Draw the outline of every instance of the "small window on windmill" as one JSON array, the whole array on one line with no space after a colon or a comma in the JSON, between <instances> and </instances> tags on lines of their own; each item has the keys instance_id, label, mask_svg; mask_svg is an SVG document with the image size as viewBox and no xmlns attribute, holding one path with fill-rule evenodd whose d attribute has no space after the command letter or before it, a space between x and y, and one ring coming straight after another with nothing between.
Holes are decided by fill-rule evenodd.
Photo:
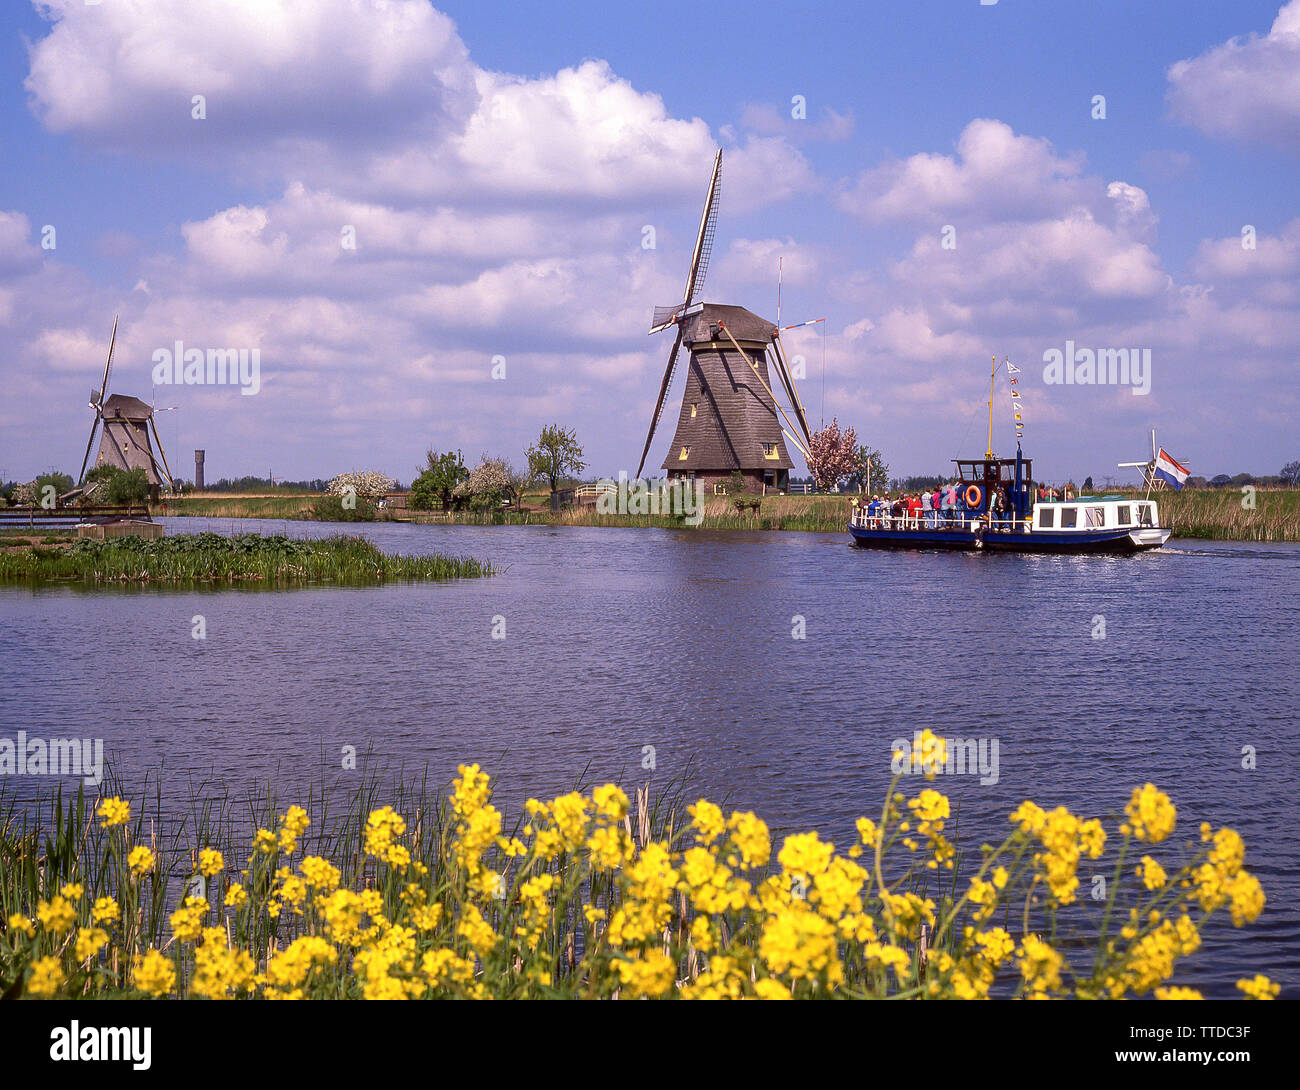
<instances>
[{"instance_id":1,"label":"small window on windmill","mask_svg":"<svg viewBox=\"0 0 1300 1090\"><path fill-rule=\"evenodd\" d=\"M692 401L690 415L693 420L697 415L697 403L693 402Z\"/></svg>"},{"instance_id":2,"label":"small window on windmill","mask_svg":"<svg viewBox=\"0 0 1300 1090\"><path fill-rule=\"evenodd\" d=\"M775 460L779 457L776 442L767 442L763 444L765 458L771 460Z\"/></svg>"},{"instance_id":3,"label":"small window on windmill","mask_svg":"<svg viewBox=\"0 0 1300 1090\"><path fill-rule=\"evenodd\" d=\"M679 460L687 460L690 452L690 445L683 445L679 454Z\"/></svg>"}]
</instances>

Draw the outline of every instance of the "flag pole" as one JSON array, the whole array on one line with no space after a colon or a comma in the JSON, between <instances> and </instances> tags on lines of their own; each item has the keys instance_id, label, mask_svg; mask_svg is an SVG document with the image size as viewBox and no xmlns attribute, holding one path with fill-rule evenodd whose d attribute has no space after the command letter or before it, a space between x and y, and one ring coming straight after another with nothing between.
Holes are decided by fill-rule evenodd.
<instances>
[{"instance_id":1,"label":"flag pole","mask_svg":"<svg viewBox=\"0 0 1300 1090\"><path fill-rule=\"evenodd\" d=\"M996 355L992 359L990 383L989 417L988 438L988 445L986 453L986 459L993 459L992 439L994 394L996 375Z\"/></svg>"}]
</instances>

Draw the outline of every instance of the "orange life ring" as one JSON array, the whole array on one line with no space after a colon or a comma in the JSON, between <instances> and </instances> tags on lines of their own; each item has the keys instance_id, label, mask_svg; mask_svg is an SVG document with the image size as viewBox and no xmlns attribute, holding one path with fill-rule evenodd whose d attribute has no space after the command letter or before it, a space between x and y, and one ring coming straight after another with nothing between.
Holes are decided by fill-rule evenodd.
<instances>
[{"instance_id":1,"label":"orange life ring","mask_svg":"<svg viewBox=\"0 0 1300 1090\"><path fill-rule=\"evenodd\" d=\"M982 505L983 497L982 489L978 485L972 484L965 490L964 499L968 508L978 508Z\"/></svg>"}]
</instances>

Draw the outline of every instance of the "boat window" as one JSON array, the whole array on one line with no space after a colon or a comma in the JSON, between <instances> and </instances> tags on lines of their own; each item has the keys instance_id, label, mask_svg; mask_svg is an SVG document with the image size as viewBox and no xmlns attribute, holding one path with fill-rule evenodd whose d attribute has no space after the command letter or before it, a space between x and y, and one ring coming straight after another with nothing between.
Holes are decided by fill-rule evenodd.
<instances>
[{"instance_id":1,"label":"boat window","mask_svg":"<svg viewBox=\"0 0 1300 1090\"><path fill-rule=\"evenodd\" d=\"M1056 509L1049 507L1041 507L1038 509L1039 523L1040 528L1055 528L1055 521Z\"/></svg>"},{"instance_id":2,"label":"boat window","mask_svg":"<svg viewBox=\"0 0 1300 1090\"><path fill-rule=\"evenodd\" d=\"M1061 520L1060 525L1062 529L1075 528L1077 524L1077 508L1073 507L1065 507L1061 509Z\"/></svg>"},{"instance_id":3,"label":"boat window","mask_svg":"<svg viewBox=\"0 0 1300 1090\"><path fill-rule=\"evenodd\" d=\"M1152 509L1150 504L1139 505L1140 521L1140 525L1145 526L1149 526L1153 525L1152 520Z\"/></svg>"},{"instance_id":4,"label":"boat window","mask_svg":"<svg viewBox=\"0 0 1300 1090\"><path fill-rule=\"evenodd\" d=\"M1086 523L1087 528L1099 528L1104 527L1105 523L1104 516L1105 512L1103 507L1085 507Z\"/></svg>"},{"instance_id":5,"label":"boat window","mask_svg":"<svg viewBox=\"0 0 1300 1090\"><path fill-rule=\"evenodd\" d=\"M1117 523L1121 526L1129 525L1131 521L1131 513L1129 504L1117 505Z\"/></svg>"}]
</instances>

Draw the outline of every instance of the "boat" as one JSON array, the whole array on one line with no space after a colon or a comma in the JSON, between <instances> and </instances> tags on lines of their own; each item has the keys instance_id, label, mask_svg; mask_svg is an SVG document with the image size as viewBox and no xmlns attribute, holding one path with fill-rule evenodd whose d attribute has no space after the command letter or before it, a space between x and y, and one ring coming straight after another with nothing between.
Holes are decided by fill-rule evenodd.
<instances>
[{"instance_id":1,"label":"boat","mask_svg":"<svg viewBox=\"0 0 1300 1090\"><path fill-rule=\"evenodd\" d=\"M1158 505L1150 493L1161 484L1157 470L1158 455L1153 434L1153 457L1150 463L1124 463L1120 466L1144 466L1145 493L1141 498L1116 495L1042 498L1033 477L1032 461L1024 456L1018 440L1015 458L998 458L992 451L995 360L990 390L989 443L984 458L956 459L955 493L941 511L898 512L875 498L859 503L856 499L848 530L855 544L863 547L939 549L1058 553L1135 553L1160 548L1171 538L1171 529L1160 525ZM1002 503L998 510L993 499L1001 495Z\"/></svg>"},{"instance_id":2,"label":"boat","mask_svg":"<svg viewBox=\"0 0 1300 1090\"><path fill-rule=\"evenodd\" d=\"M899 516L882 511L879 501L855 505L848 529L855 544L863 547L941 549L1059 553L1135 553L1164 546L1172 531L1160 525L1157 500L1114 495L1086 496L1065 500L1037 500L1031 462L1018 452L1015 459L956 459L958 505L943 511ZM1008 500L1008 509L1003 515L990 511L990 498L1000 485Z\"/></svg>"}]
</instances>

